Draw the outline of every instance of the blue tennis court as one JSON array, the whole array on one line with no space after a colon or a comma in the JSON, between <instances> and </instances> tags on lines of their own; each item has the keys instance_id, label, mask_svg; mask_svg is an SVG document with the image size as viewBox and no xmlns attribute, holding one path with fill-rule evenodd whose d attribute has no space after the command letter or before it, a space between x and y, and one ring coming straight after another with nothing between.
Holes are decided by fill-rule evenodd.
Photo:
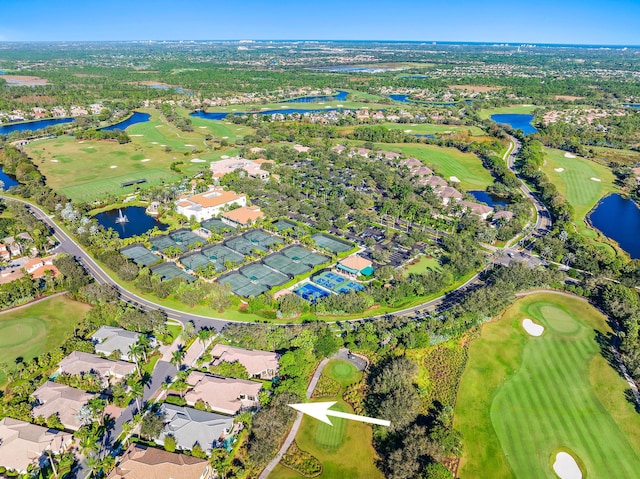
<instances>
[{"instance_id":1,"label":"blue tennis court","mask_svg":"<svg viewBox=\"0 0 640 479\"><path fill-rule=\"evenodd\" d=\"M330 295L330 293L310 283L306 283L295 290L294 289L294 293L306 300L310 302L315 302L319 299Z\"/></svg>"},{"instance_id":2,"label":"blue tennis court","mask_svg":"<svg viewBox=\"0 0 640 479\"><path fill-rule=\"evenodd\" d=\"M361 291L365 289L364 286L341 275L328 271L324 271L317 274L311 278L312 282L327 289L339 294L345 294L354 291Z\"/></svg>"}]
</instances>

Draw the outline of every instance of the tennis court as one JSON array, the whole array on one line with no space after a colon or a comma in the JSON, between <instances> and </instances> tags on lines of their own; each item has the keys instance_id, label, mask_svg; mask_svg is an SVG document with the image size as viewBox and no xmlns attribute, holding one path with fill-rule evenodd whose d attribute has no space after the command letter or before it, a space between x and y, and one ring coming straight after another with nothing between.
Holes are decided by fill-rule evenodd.
<instances>
[{"instance_id":1,"label":"tennis court","mask_svg":"<svg viewBox=\"0 0 640 479\"><path fill-rule=\"evenodd\" d=\"M182 229L169 233L169 235L173 241L179 245L185 245L190 250L194 245L198 243L203 244L205 243L204 239L194 234L191 230L186 229Z\"/></svg>"},{"instance_id":2,"label":"tennis court","mask_svg":"<svg viewBox=\"0 0 640 479\"><path fill-rule=\"evenodd\" d=\"M330 259L325 256L318 254L299 246L292 246L282 250L280 253L286 256L292 260L304 263L309 265L313 267L326 262Z\"/></svg>"},{"instance_id":3,"label":"tennis court","mask_svg":"<svg viewBox=\"0 0 640 479\"><path fill-rule=\"evenodd\" d=\"M318 248L325 249L335 254L346 252L352 249L352 245L344 241L329 236L321 233L318 233L311 236L315 243Z\"/></svg>"},{"instance_id":4,"label":"tennis court","mask_svg":"<svg viewBox=\"0 0 640 479\"><path fill-rule=\"evenodd\" d=\"M222 231L229 231L233 230L233 227L216 218L206 220L201 223L201 227L211 232L219 233Z\"/></svg>"},{"instance_id":5,"label":"tennis court","mask_svg":"<svg viewBox=\"0 0 640 479\"><path fill-rule=\"evenodd\" d=\"M291 276L295 276L303 274L311 270L313 268L307 264L299 262L295 262L286 256L280 253L275 253L264 258L263 263L272 268L283 273Z\"/></svg>"},{"instance_id":6,"label":"tennis court","mask_svg":"<svg viewBox=\"0 0 640 479\"><path fill-rule=\"evenodd\" d=\"M120 252L122 254L126 257L132 260L135 264L139 266L146 267L150 266L158 262L160 258L147 249L141 245L132 245L121 249Z\"/></svg>"},{"instance_id":7,"label":"tennis court","mask_svg":"<svg viewBox=\"0 0 640 479\"><path fill-rule=\"evenodd\" d=\"M241 264L244 259L243 255L226 247L221 244L217 244L203 249L202 254L208 258L213 263L217 265L222 265L223 269L222 270L226 269L225 263L228 261L235 264ZM218 271L218 266L215 267Z\"/></svg>"},{"instance_id":8,"label":"tennis court","mask_svg":"<svg viewBox=\"0 0 640 479\"><path fill-rule=\"evenodd\" d=\"M218 282L222 284L228 284L236 295L245 297L249 297L251 296L256 297L268 290L270 288L263 284L251 280L238 272L234 272L218 279Z\"/></svg>"},{"instance_id":9,"label":"tennis court","mask_svg":"<svg viewBox=\"0 0 640 479\"><path fill-rule=\"evenodd\" d=\"M197 271L200 268L209 264L209 259L203 255L199 253L194 253L196 254L187 255L180 258L180 262L184 265L187 270Z\"/></svg>"},{"instance_id":10,"label":"tennis court","mask_svg":"<svg viewBox=\"0 0 640 479\"><path fill-rule=\"evenodd\" d=\"M286 220L278 220L272 224L276 230L280 233L284 231L293 230L296 228L296 224L293 223Z\"/></svg>"},{"instance_id":11,"label":"tennis court","mask_svg":"<svg viewBox=\"0 0 640 479\"><path fill-rule=\"evenodd\" d=\"M271 288L271 287L283 284L290 279L288 276L276 271L275 271L260 263L252 263L240 269L239 272L240 273L251 280L256 281Z\"/></svg>"},{"instance_id":12,"label":"tennis court","mask_svg":"<svg viewBox=\"0 0 640 479\"><path fill-rule=\"evenodd\" d=\"M224 242L224 245L231 249L236 251L243 255L249 255L255 250L267 252L267 248L263 247L258 243L254 243L241 236L239 236L230 239Z\"/></svg>"},{"instance_id":13,"label":"tennis court","mask_svg":"<svg viewBox=\"0 0 640 479\"><path fill-rule=\"evenodd\" d=\"M310 302L315 303L319 299L325 297L330 296L330 293L326 291L311 283L306 283L294 290L294 293L306 300Z\"/></svg>"},{"instance_id":14,"label":"tennis court","mask_svg":"<svg viewBox=\"0 0 640 479\"><path fill-rule=\"evenodd\" d=\"M260 229L259 229L249 231L242 235L246 239L253 243L257 243L268 250L275 244L282 244L283 240L272 235Z\"/></svg>"},{"instance_id":15,"label":"tennis court","mask_svg":"<svg viewBox=\"0 0 640 479\"><path fill-rule=\"evenodd\" d=\"M183 278L188 282L194 282L197 278L185 272L179 268L173 263L163 263L159 265L152 267L151 270L152 273L158 275L162 281L167 281L177 277Z\"/></svg>"},{"instance_id":16,"label":"tennis court","mask_svg":"<svg viewBox=\"0 0 640 479\"><path fill-rule=\"evenodd\" d=\"M324 271L311 278L313 282L327 289L339 294L345 294L354 291L361 291L365 289L364 286L348 278L330 271Z\"/></svg>"},{"instance_id":17,"label":"tennis court","mask_svg":"<svg viewBox=\"0 0 640 479\"><path fill-rule=\"evenodd\" d=\"M163 235L150 238L152 246L152 250L158 250L163 252L172 247L177 247L180 251L185 252L187 251L186 245L179 245L168 235Z\"/></svg>"}]
</instances>

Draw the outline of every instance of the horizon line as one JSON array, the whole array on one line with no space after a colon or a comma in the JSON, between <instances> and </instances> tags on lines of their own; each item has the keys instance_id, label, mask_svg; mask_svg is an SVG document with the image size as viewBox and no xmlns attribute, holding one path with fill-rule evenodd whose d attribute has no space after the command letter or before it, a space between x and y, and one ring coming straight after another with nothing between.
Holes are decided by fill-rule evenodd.
<instances>
[{"instance_id":1,"label":"horizon line","mask_svg":"<svg viewBox=\"0 0 640 479\"><path fill-rule=\"evenodd\" d=\"M354 43L358 42L367 43L411 43L430 44L434 46L445 44L497 46L519 47L523 46L566 47L577 46L581 47L620 48L640 48L640 44L572 43L535 42L527 41L476 41L438 40L409 40L403 39L399 40L381 39L260 39L238 38L236 39L147 39L75 40L71 39L63 40L0 40L0 44L5 43L89 43L184 43L211 42L224 43L222 42L241 43L298 42L327 43L332 42L338 43L343 42Z\"/></svg>"}]
</instances>

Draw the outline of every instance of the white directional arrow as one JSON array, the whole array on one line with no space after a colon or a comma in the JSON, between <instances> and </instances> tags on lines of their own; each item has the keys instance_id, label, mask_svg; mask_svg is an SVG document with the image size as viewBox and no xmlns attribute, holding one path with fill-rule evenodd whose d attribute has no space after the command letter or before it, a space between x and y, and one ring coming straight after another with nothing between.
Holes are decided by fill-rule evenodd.
<instances>
[{"instance_id":1,"label":"white directional arrow","mask_svg":"<svg viewBox=\"0 0 640 479\"><path fill-rule=\"evenodd\" d=\"M333 402L317 402L311 403L289 404L289 406L299 411L323 422L330 425L333 425L328 416L336 417L384 426L390 426L390 421L347 413L328 409L336 403L334 400Z\"/></svg>"}]
</instances>

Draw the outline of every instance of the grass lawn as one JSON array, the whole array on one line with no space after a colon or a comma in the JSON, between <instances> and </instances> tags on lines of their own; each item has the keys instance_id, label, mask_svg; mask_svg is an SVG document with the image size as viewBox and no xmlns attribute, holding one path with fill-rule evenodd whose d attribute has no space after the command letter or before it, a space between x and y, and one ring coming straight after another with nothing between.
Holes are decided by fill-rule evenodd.
<instances>
[{"instance_id":1,"label":"grass lawn","mask_svg":"<svg viewBox=\"0 0 640 479\"><path fill-rule=\"evenodd\" d=\"M72 334L75 326L79 323L91 306L68 299L63 296L57 296L20 309L0 314L0 363L5 363L13 366L17 358L22 358L27 361L59 346ZM4 366L0 370L0 385L6 381Z\"/></svg>"},{"instance_id":2,"label":"grass lawn","mask_svg":"<svg viewBox=\"0 0 640 479\"><path fill-rule=\"evenodd\" d=\"M463 153L456 149L422 144L406 144L376 144L377 147L383 150L401 151L406 156L419 159L448 181L451 176L457 177L460 181L459 185L464 189L472 190L477 189L483 190L494 182L491 175L483 166L479 157L470 153Z\"/></svg>"},{"instance_id":3,"label":"grass lawn","mask_svg":"<svg viewBox=\"0 0 640 479\"><path fill-rule=\"evenodd\" d=\"M411 265L407 266L403 273L406 277L410 274L421 274L430 269L439 271L441 268L438 259L433 257L429 257L422 255L416 263Z\"/></svg>"},{"instance_id":4,"label":"grass lawn","mask_svg":"<svg viewBox=\"0 0 640 479\"><path fill-rule=\"evenodd\" d=\"M489 109L481 110L479 113L480 118L484 119L488 119L491 115L500 114L531 114L538 107L534 105L515 105L513 106L505 107Z\"/></svg>"},{"instance_id":5,"label":"grass lawn","mask_svg":"<svg viewBox=\"0 0 640 479\"><path fill-rule=\"evenodd\" d=\"M587 228L585 217L603 196L618 189L614 186L614 176L610 169L597 163L583 158L567 158L564 151L549 148L545 148L545 158L546 162L542 169L554 185L558 188L558 192L563 195L575 210L575 222L580 232L584 233ZM591 178L600 178L600 182L592 180ZM562 168L561 173L555 170Z\"/></svg>"},{"instance_id":6,"label":"grass lawn","mask_svg":"<svg viewBox=\"0 0 640 479\"><path fill-rule=\"evenodd\" d=\"M625 397L626 383L601 355L595 335L611 333L604 317L590 305L578 299L551 293L530 295L518 301L505 312L500 320L483 326L481 337L470 344L468 365L462 377L456 405L454 426L464 435L464 453L459 473L459 478L554 478L552 464L559 449L569 451L584 468L586 478L608 477L635 478L640 467L640 417ZM529 336L520 325L525 317L545 327L545 333L539 337Z\"/></svg>"},{"instance_id":7,"label":"grass lawn","mask_svg":"<svg viewBox=\"0 0 640 479\"><path fill-rule=\"evenodd\" d=\"M375 466L376 453L372 446L372 429L370 425L354 421L349 421L339 418L331 418L333 427L309 417L304 416L300 430L296 436L296 441L300 449L308 452L317 458L323 465L323 473L317 477L321 479L382 479L383 475ZM334 398L322 398L317 401L339 401L332 409L353 413L352 408L340 398L345 386L359 380L361 373L349 362L341 360L333 360L328 363L323 372L324 375L340 383L342 387L341 392ZM305 477L279 463L269 477L275 479L297 479Z\"/></svg>"},{"instance_id":8,"label":"grass lawn","mask_svg":"<svg viewBox=\"0 0 640 479\"><path fill-rule=\"evenodd\" d=\"M383 126L389 129L397 130L401 130L408 134L430 134L437 135L461 132L471 132L472 136L485 136L484 132L480 128L473 126L443 125L439 124L406 124L384 122L373 126ZM348 127L340 127L339 130L342 133L349 133L354 131L357 126L350 126Z\"/></svg>"}]
</instances>

